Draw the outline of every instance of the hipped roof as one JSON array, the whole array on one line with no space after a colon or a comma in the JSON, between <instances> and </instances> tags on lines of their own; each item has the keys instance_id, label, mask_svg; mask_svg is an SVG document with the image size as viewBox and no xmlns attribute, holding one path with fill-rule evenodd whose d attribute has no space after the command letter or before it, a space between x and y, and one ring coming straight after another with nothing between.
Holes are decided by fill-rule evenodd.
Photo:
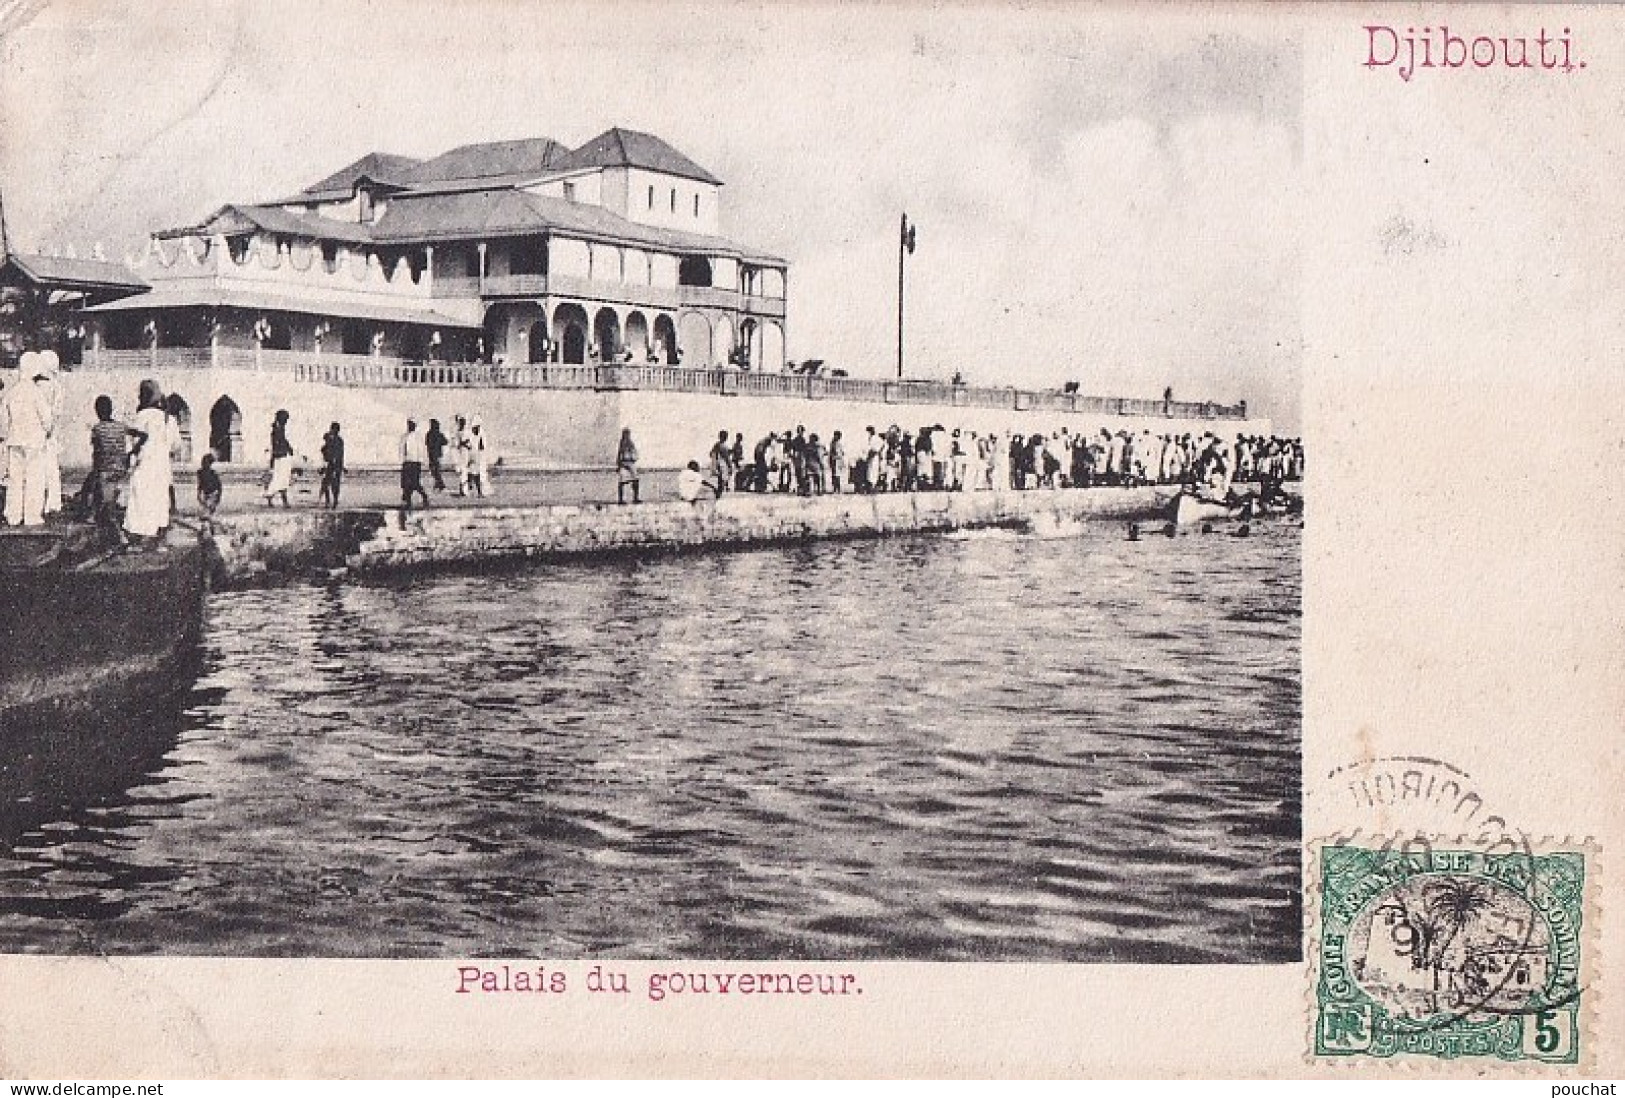
<instances>
[{"instance_id":1,"label":"hipped roof","mask_svg":"<svg viewBox=\"0 0 1625 1098\"><path fill-rule=\"evenodd\" d=\"M573 150L547 137L463 145L424 161L387 153L371 153L311 185L302 193L272 204L233 204L222 207L200 225L158 232L160 238L218 233L228 235L257 229L286 236L361 245L415 244L475 237L519 236L554 232L600 242L640 245L685 254L717 254L770 264L784 264L783 258L740 246L724 238L653 226L631 221L601 206L533 194L521 188L546 176L614 167L641 168L720 186L722 181L658 137L616 126ZM390 193L379 219L371 224L343 221L288 207L349 198L364 180L383 185Z\"/></svg>"},{"instance_id":2,"label":"hipped roof","mask_svg":"<svg viewBox=\"0 0 1625 1098\"><path fill-rule=\"evenodd\" d=\"M721 186L722 181L691 160L662 139L650 134L616 127L606 131L564 157L557 166L560 171L584 168L635 167Z\"/></svg>"},{"instance_id":3,"label":"hipped roof","mask_svg":"<svg viewBox=\"0 0 1625 1098\"><path fill-rule=\"evenodd\" d=\"M311 198L348 198L353 192L356 183L363 178L391 186L406 186L409 173L423 163L419 159L390 153L372 152L306 188L302 194Z\"/></svg>"},{"instance_id":4,"label":"hipped roof","mask_svg":"<svg viewBox=\"0 0 1625 1098\"><path fill-rule=\"evenodd\" d=\"M0 266L13 265L33 282L45 288L87 292L140 293L150 285L123 265L103 260L11 253L0 257Z\"/></svg>"}]
</instances>

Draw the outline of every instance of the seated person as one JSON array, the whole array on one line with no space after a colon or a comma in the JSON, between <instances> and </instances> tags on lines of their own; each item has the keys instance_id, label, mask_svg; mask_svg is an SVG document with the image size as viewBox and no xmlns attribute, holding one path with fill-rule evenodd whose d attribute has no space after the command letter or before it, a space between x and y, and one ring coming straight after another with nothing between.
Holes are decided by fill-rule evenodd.
<instances>
[{"instance_id":1,"label":"seated person","mask_svg":"<svg viewBox=\"0 0 1625 1098\"><path fill-rule=\"evenodd\" d=\"M707 491L707 486L697 461L690 461L685 469L678 474L677 489L679 498L685 502L694 502L698 500L703 492Z\"/></svg>"}]
</instances>

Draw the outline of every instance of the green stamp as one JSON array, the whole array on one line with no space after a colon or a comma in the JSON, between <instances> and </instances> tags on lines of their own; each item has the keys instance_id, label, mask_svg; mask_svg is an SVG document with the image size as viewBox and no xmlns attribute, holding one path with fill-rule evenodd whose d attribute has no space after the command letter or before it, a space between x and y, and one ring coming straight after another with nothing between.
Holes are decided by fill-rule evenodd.
<instances>
[{"instance_id":1,"label":"green stamp","mask_svg":"<svg viewBox=\"0 0 1625 1098\"><path fill-rule=\"evenodd\" d=\"M1320 852L1319 940L1316 944L1316 1012L1313 1042L1315 1056L1385 1058L1404 1055L1444 1059L1477 1058L1556 1064L1578 1063L1580 1049L1581 927L1586 861L1583 853L1487 852L1464 849L1374 849L1350 845L1327 845Z\"/></svg>"}]
</instances>

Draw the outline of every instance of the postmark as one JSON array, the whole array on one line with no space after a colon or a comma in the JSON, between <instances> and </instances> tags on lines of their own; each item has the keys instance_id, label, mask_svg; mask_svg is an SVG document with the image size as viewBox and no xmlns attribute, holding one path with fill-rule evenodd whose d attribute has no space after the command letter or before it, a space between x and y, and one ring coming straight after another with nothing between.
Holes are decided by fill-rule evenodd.
<instances>
[{"instance_id":1,"label":"postmark","mask_svg":"<svg viewBox=\"0 0 1625 1098\"><path fill-rule=\"evenodd\" d=\"M1445 760L1419 755L1367 757L1329 771L1320 788L1339 821L1352 828L1309 845L1306 863L1308 1056L1319 1063L1401 1062L1416 1066L1454 1061L1555 1066L1586 1063L1587 972L1594 972L1596 926L1597 850L1590 842L1537 841L1519 828L1465 769Z\"/></svg>"}]
</instances>

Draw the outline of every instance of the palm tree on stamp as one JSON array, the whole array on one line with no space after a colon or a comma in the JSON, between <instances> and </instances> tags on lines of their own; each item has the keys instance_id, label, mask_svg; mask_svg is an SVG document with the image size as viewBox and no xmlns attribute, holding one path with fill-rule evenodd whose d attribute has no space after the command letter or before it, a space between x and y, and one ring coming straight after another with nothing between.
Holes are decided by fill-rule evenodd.
<instances>
[{"instance_id":1,"label":"palm tree on stamp","mask_svg":"<svg viewBox=\"0 0 1625 1098\"><path fill-rule=\"evenodd\" d=\"M1416 960L1419 967L1429 967L1432 973L1431 1009L1438 1012L1442 975L1447 966L1458 970L1465 968L1465 964L1449 966L1448 953L1452 945L1460 941L1465 930L1489 909L1491 902L1489 891L1482 883L1465 877L1446 876L1427 882L1422 890L1424 912L1421 921L1426 928L1420 936L1421 945Z\"/></svg>"}]
</instances>

